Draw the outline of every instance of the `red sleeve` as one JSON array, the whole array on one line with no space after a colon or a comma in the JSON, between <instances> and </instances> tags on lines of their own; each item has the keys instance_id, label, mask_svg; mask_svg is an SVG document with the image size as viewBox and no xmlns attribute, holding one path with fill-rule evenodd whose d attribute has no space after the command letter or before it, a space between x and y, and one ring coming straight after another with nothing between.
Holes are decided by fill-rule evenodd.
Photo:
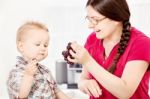
<instances>
[{"instance_id":1,"label":"red sleeve","mask_svg":"<svg viewBox=\"0 0 150 99\"><path fill-rule=\"evenodd\" d=\"M128 60L144 60L150 62L150 38L146 37L139 37L141 38L137 38L134 42L131 48L129 53Z\"/></svg>"}]
</instances>

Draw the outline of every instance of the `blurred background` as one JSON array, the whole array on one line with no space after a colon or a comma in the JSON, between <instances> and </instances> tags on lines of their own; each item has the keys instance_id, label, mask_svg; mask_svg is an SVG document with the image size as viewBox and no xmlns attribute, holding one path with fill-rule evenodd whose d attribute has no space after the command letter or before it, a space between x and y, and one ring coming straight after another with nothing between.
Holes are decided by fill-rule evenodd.
<instances>
[{"instance_id":1,"label":"blurred background","mask_svg":"<svg viewBox=\"0 0 150 99\"><path fill-rule=\"evenodd\" d=\"M63 58L61 52L65 49L68 42L72 41L76 41L82 45L84 45L84 43L91 30L88 29L85 20L86 12L85 5L87 0L0 0L0 99L7 99L8 97L6 85L6 83L9 71L10 71L15 63L16 59L16 56L19 55L16 48L16 32L20 25L21 26L24 22L29 21L38 21L43 23L49 28L51 40L50 38L49 55L44 61L41 62L44 64L51 70L53 75L57 80L59 84L66 82L67 77L68 77L67 74L61 75L66 79L60 80L59 78L60 74L56 73L61 69L56 68L61 65L62 65L63 61L62 60ZM150 36L150 13L148 13L150 8L150 0L127 0L131 11L131 22L132 26L136 27L147 35ZM77 67L78 68L75 73L76 74L77 72L79 78L80 74L80 65L79 68ZM78 93L74 93L74 95L78 95L80 93L76 92ZM75 82L77 82L77 78L75 78ZM67 71L71 69L66 68ZM84 96L82 93L80 97Z\"/></svg>"}]
</instances>

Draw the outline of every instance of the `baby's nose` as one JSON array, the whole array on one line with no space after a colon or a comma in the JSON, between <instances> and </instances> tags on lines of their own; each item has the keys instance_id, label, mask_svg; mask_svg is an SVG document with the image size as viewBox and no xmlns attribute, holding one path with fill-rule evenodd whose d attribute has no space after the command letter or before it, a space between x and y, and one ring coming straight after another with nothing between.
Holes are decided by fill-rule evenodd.
<instances>
[{"instance_id":1,"label":"baby's nose","mask_svg":"<svg viewBox=\"0 0 150 99\"><path fill-rule=\"evenodd\" d=\"M40 48L40 49L45 51L47 48L47 46L46 48L43 44Z\"/></svg>"}]
</instances>

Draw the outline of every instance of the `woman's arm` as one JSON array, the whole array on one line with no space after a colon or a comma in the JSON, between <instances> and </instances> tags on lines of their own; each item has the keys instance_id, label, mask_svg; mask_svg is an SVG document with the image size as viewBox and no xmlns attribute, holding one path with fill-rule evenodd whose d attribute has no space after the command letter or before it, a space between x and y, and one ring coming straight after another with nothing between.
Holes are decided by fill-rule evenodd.
<instances>
[{"instance_id":1,"label":"woman's arm","mask_svg":"<svg viewBox=\"0 0 150 99\"><path fill-rule=\"evenodd\" d=\"M130 98L133 94L137 88L139 84L142 79L142 78L148 67L149 63L145 61L140 60L136 60L127 62L125 67L123 71L122 77L120 78L110 73L97 63L90 55L86 49L76 43L72 43L71 47L72 47L75 52L75 53L71 50L69 51L70 53L74 58L75 59L71 59L69 56L68 59L68 60L75 63L79 63L83 65L87 70L87 71L91 73L98 82L106 89L111 93L118 98L125 99Z\"/></svg>"},{"instance_id":2,"label":"woman's arm","mask_svg":"<svg viewBox=\"0 0 150 99\"><path fill-rule=\"evenodd\" d=\"M139 84L142 79L142 78L148 67L148 62L140 60L131 61L127 63L124 70L121 78L118 77L110 73L100 66L99 65L95 60L91 58L90 61L89 61L84 65L91 74L96 78L99 83L111 93L118 98L125 99L127 99L131 97L137 88Z\"/></svg>"},{"instance_id":3,"label":"woman's arm","mask_svg":"<svg viewBox=\"0 0 150 99\"><path fill-rule=\"evenodd\" d=\"M101 91L101 90L98 84L94 79L90 79L89 74L89 72L85 69L87 68L83 67L80 79L78 83L78 86L80 90L86 94L88 94L90 96L98 97L102 94Z\"/></svg>"}]
</instances>

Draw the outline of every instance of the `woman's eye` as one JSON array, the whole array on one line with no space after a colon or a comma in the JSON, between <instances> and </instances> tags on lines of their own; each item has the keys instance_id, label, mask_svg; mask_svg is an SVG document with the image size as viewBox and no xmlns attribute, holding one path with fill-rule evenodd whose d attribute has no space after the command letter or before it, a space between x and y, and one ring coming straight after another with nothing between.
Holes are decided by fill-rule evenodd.
<instances>
[{"instance_id":1,"label":"woman's eye","mask_svg":"<svg viewBox=\"0 0 150 99\"><path fill-rule=\"evenodd\" d=\"M40 44L36 44L36 46L40 46Z\"/></svg>"}]
</instances>

